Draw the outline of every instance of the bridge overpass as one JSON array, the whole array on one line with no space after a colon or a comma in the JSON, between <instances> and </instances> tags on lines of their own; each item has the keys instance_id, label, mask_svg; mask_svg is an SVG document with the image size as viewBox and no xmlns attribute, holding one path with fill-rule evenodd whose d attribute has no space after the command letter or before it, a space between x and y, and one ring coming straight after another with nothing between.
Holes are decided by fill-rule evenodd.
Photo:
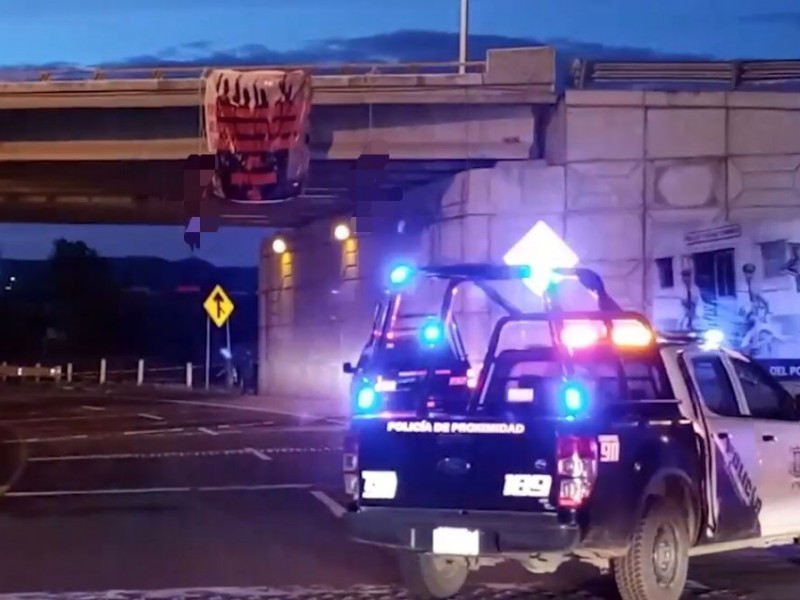
<instances>
[{"instance_id":1,"label":"bridge overpass","mask_svg":"<svg viewBox=\"0 0 800 600\"><path fill-rule=\"evenodd\" d=\"M206 150L202 108L204 84L201 68L150 70L139 69L87 72L15 73L16 80L0 84L0 220L45 220L81 222L184 223L181 201L182 158ZM527 159L537 154L534 112L540 107L555 106L555 56L550 48L489 51L485 61L469 64L466 74L458 74L456 64L398 65L353 65L354 73L313 72L314 101L311 132L312 168L304 196L264 214L247 217L249 222L279 226L300 224L315 216L347 211L354 163L362 154L388 155L386 193L424 184L476 164L489 164L498 160Z\"/></svg>"},{"instance_id":2,"label":"bridge overpass","mask_svg":"<svg viewBox=\"0 0 800 600\"><path fill-rule=\"evenodd\" d=\"M682 270L710 264L717 270L695 281L708 296L734 305L752 282L744 276L744 265L754 265L785 340L800 339L799 285L782 271L782 259L800 248L800 72L799 62L580 65L573 88L556 96L553 52L545 48L492 52L469 73L318 75L312 140L315 156L306 196L266 210L262 222L282 228L288 250L276 255L266 239L260 259L260 383L263 390L282 395L302 395L341 403L346 383L339 370L342 361L355 359L366 337L385 262L399 251L425 262L498 261L538 220L546 222L571 246L583 263L603 274L610 292L624 306L645 311L667 330L681 320ZM92 80L0 84L0 219L183 223L182 206L174 201L182 156L201 147L200 90L198 78L148 79L142 73L111 81L102 73ZM342 242L332 239L333 226L352 210L350 169L359 155L387 153L389 178L374 199L402 198L401 206L427 211L429 220L401 233L362 231ZM478 301L459 317L479 337L486 334L486 307Z\"/></svg>"}]
</instances>

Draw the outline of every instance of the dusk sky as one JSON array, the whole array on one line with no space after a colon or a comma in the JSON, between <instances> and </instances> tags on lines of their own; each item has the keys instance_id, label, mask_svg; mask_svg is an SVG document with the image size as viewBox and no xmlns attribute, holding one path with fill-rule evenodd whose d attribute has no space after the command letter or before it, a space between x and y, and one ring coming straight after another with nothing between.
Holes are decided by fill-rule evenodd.
<instances>
[{"instance_id":1,"label":"dusk sky","mask_svg":"<svg viewBox=\"0 0 800 600\"><path fill-rule=\"evenodd\" d=\"M216 63L234 59L251 63L310 62L345 60L445 60L457 58L453 34L458 29L458 0L205 0L0 0L0 65L13 66L65 63L83 65L170 62ZM471 31L479 45L503 44L503 37L512 45L522 39L579 52L594 46L725 58L800 58L800 0L670 0L666 2L645 2L641 0L471 0ZM190 255L179 228L120 229L105 227L59 227L0 225L0 250L8 257L45 257L53 239L59 235L83 239L106 255L148 254L155 248L166 258L180 258ZM218 264L255 264L257 243L265 232L236 230L203 236L201 255Z\"/></svg>"}]
</instances>

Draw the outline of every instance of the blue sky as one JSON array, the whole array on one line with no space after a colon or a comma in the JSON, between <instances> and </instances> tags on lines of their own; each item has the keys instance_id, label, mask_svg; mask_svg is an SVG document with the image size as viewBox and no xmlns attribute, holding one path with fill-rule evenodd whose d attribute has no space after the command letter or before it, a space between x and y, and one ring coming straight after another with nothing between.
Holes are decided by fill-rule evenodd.
<instances>
[{"instance_id":1,"label":"blue sky","mask_svg":"<svg viewBox=\"0 0 800 600\"><path fill-rule=\"evenodd\" d=\"M203 63L236 60L253 62L417 59L444 60L457 58L453 35L458 26L458 0L152 0L0 0L0 65L15 66L63 63L84 65L171 62ZM554 44L562 50L583 53L615 48L722 58L800 58L800 0L671 0L662 3L637 0L471 0L471 31L477 46L515 44L521 40ZM107 255L144 254L156 246L165 257L178 258L189 255L178 229L127 230L122 236L118 228L48 228L40 226L0 225L0 247L6 256L46 255L55 231L81 237ZM252 264L256 258L255 249L263 231L236 231L205 235L201 254L220 264Z\"/></svg>"}]
</instances>

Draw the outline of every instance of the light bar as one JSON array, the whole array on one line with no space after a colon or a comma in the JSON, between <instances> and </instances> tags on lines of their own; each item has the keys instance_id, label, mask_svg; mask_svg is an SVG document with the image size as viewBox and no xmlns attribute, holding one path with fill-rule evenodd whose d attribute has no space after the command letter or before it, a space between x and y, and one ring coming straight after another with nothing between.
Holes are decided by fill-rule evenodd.
<instances>
[{"instance_id":1,"label":"light bar","mask_svg":"<svg viewBox=\"0 0 800 600\"><path fill-rule=\"evenodd\" d=\"M590 348L608 339L608 332L605 324L598 320L574 320L565 321L560 334L561 343L570 350L577 350ZM653 343L655 337L653 333L646 325L635 319L619 319L611 321L611 341L615 346L624 347L646 347Z\"/></svg>"},{"instance_id":2,"label":"light bar","mask_svg":"<svg viewBox=\"0 0 800 600\"><path fill-rule=\"evenodd\" d=\"M631 319L632 320L616 320L612 322L612 341L615 345L625 347L645 347L651 345L655 338L652 330L639 321Z\"/></svg>"},{"instance_id":3,"label":"light bar","mask_svg":"<svg viewBox=\"0 0 800 600\"><path fill-rule=\"evenodd\" d=\"M607 336L606 326L601 322L595 321L566 321L561 332L561 340L564 346L571 349L578 349L587 348L595 345Z\"/></svg>"}]
</instances>

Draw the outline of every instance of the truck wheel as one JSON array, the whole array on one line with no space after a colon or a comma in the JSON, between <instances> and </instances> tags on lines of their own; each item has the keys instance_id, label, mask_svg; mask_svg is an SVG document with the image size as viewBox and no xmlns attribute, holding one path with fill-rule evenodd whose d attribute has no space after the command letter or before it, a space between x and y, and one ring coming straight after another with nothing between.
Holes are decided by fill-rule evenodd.
<instances>
[{"instance_id":1,"label":"truck wheel","mask_svg":"<svg viewBox=\"0 0 800 600\"><path fill-rule=\"evenodd\" d=\"M452 597L459 593L465 584L469 570L465 559L449 559L416 552L399 551L398 558L401 574L405 585L412 596L421 600L442 600Z\"/></svg>"},{"instance_id":2,"label":"truck wheel","mask_svg":"<svg viewBox=\"0 0 800 600\"><path fill-rule=\"evenodd\" d=\"M690 545L687 521L682 511L675 503L665 499L659 499L651 505L637 526L629 550L625 556L614 560L612 564L617 587L623 600L678 600L684 590L688 574L689 550Z\"/></svg>"}]
</instances>

